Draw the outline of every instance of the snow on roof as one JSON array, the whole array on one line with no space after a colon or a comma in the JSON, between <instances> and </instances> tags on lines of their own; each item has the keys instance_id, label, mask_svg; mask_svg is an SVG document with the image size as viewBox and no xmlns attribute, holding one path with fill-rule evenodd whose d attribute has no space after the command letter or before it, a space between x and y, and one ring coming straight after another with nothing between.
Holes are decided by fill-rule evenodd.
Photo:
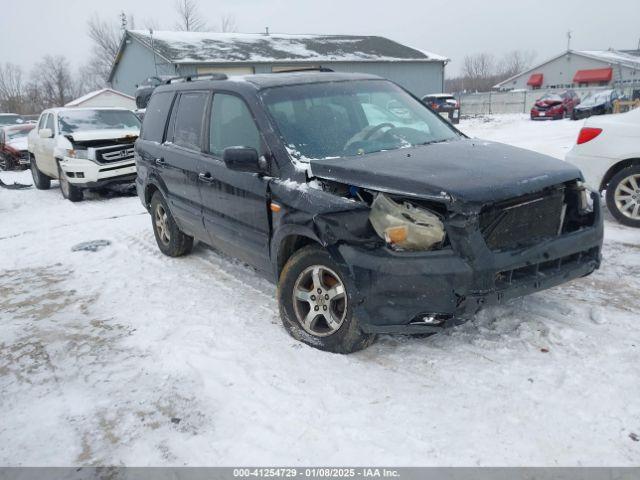
<instances>
[{"instance_id":1,"label":"snow on roof","mask_svg":"<svg viewBox=\"0 0 640 480\"><path fill-rule=\"evenodd\" d=\"M374 61L446 61L445 57L406 46L383 37L375 36L280 34L262 34L199 32L155 31L151 35L149 31L134 30L127 33L153 50L171 63L220 63L243 62L285 62Z\"/></svg>"},{"instance_id":2,"label":"snow on roof","mask_svg":"<svg viewBox=\"0 0 640 480\"><path fill-rule=\"evenodd\" d=\"M65 104L65 107L72 107L80 105L88 100L101 94L108 92L116 94L130 99L135 101L134 97L132 97L123 93L110 88L104 88L99 90L93 91L72 101Z\"/></svg>"},{"instance_id":3,"label":"snow on roof","mask_svg":"<svg viewBox=\"0 0 640 480\"><path fill-rule=\"evenodd\" d=\"M597 50L595 51L576 51L575 53L601 60L610 63L619 63L640 69L640 57L620 51L614 50L605 50L603 51Z\"/></svg>"}]
</instances>

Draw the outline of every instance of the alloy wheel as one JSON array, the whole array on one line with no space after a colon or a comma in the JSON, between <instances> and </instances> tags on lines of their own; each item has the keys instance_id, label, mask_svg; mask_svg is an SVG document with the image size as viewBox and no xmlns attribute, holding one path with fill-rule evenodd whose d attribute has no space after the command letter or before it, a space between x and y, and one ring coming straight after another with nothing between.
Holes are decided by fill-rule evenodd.
<instances>
[{"instance_id":1,"label":"alloy wheel","mask_svg":"<svg viewBox=\"0 0 640 480\"><path fill-rule=\"evenodd\" d=\"M158 236L163 244L166 245L170 244L171 236L169 226L169 222L167 212L162 204L158 204L155 211L155 223L157 231Z\"/></svg>"},{"instance_id":2,"label":"alloy wheel","mask_svg":"<svg viewBox=\"0 0 640 480\"><path fill-rule=\"evenodd\" d=\"M640 220L640 174L632 174L620 181L615 189L614 196L615 204L618 210L625 216L634 220Z\"/></svg>"},{"instance_id":3,"label":"alloy wheel","mask_svg":"<svg viewBox=\"0 0 640 480\"><path fill-rule=\"evenodd\" d=\"M321 265L312 265L301 272L294 285L293 292L293 301L294 309L298 322L307 333L320 337L328 336L339 330L345 320L347 309L347 297L345 287L339 276L333 270Z\"/></svg>"}]
</instances>

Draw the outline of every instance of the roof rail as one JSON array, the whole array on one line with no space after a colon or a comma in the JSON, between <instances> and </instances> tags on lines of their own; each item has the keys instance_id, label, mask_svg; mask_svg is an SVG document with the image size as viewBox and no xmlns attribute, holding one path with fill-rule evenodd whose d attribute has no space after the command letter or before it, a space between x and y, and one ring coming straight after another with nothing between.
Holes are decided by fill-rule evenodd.
<instances>
[{"instance_id":1,"label":"roof rail","mask_svg":"<svg viewBox=\"0 0 640 480\"><path fill-rule=\"evenodd\" d=\"M305 72L309 71L326 72L334 72L334 70L330 68L326 67L311 67L309 68L295 68L284 70L279 70L271 73L288 73Z\"/></svg>"},{"instance_id":2,"label":"roof rail","mask_svg":"<svg viewBox=\"0 0 640 480\"><path fill-rule=\"evenodd\" d=\"M211 74L181 76L179 77L173 77L165 81L164 83L167 84L197 81L204 80L227 80L228 76L223 73L210 73Z\"/></svg>"}]
</instances>

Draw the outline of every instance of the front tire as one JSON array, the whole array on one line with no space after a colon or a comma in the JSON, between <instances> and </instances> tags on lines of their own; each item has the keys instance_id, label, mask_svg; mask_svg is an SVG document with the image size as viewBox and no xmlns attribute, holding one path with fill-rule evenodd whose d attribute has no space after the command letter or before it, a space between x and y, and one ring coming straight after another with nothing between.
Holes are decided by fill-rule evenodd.
<instances>
[{"instance_id":1,"label":"front tire","mask_svg":"<svg viewBox=\"0 0 640 480\"><path fill-rule=\"evenodd\" d=\"M633 165L621 170L613 176L607 187L606 196L607 207L611 213L621 224L632 227L640 228L640 165Z\"/></svg>"},{"instance_id":2,"label":"front tire","mask_svg":"<svg viewBox=\"0 0 640 480\"><path fill-rule=\"evenodd\" d=\"M165 255L172 257L179 257L190 253L193 247L193 237L184 234L179 228L169 209L167 202L160 192L156 191L153 196L151 202L151 211L153 231L159 248Z\"/></svg>"},{"instance_id":3,"label":"front tire","mask_svg":"<svg viewBox=\"0 0 640 480\"><path fill-rule=\"evenodd\" d=\"M71 184L68 180L68 178L62 168L58 164L58 176L60 189L63 197L73 202L78 202L83 200L84 196L83 190Z\"/></svg>"},{"instance_id":4,"label":"front tire","mask_svg":"<svg viewBox=\"0 0 640 480\"><path fill-rule=\"evenodd\" d=\"M346 354L358 351L368 347L375 341L375 335L365 333L361 330L359 321L353 311L353 306L355 302L350 285L339 266L324 249L316 246L307 246L294 253L283 269L279 279L277 295L282 322L288 333L297 340L324 351Z\"/></svg>"},{"instance_id":5,"label":"front tire","mask_svg":"<svg viewBox=\"0 0 640 480\"><path fill-rule=\"evenodd\" d=\"M30 153L30 168L34 184L37 189L42 190L46 190L50 188L51 184L51 178L44 174L38 169L37 164L36 157Z\"/></svg>"}]
</instances>

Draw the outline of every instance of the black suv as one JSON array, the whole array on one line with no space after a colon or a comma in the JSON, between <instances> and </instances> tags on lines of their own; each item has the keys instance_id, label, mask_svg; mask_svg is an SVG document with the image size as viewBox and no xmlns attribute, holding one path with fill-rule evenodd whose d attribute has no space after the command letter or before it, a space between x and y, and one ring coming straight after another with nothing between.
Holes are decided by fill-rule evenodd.
<instances>
[{"instance_id":1,"label":"black suv","mask_svg":"<svg viewBox=\"0 0 640 480\"><path fill-rule=\"evenodd\" d=\"M468 139L400 86L371 75L328 73L291 73L247 76L233 79L186 79L157 87L151 98L136 147L138 195L152 216L152 225L160 250L171 257L189 253L196 238L246 262L278 283L277 295L284 327L296 338L315 347L334 352L350 352L370 346L376 333L433 333L469 318L483 306L544 289L590 274L600 266L603 231L598 195L585 189L580 171L567 163L539 154L501 144Z\"/></svg>"}]
</instances>

